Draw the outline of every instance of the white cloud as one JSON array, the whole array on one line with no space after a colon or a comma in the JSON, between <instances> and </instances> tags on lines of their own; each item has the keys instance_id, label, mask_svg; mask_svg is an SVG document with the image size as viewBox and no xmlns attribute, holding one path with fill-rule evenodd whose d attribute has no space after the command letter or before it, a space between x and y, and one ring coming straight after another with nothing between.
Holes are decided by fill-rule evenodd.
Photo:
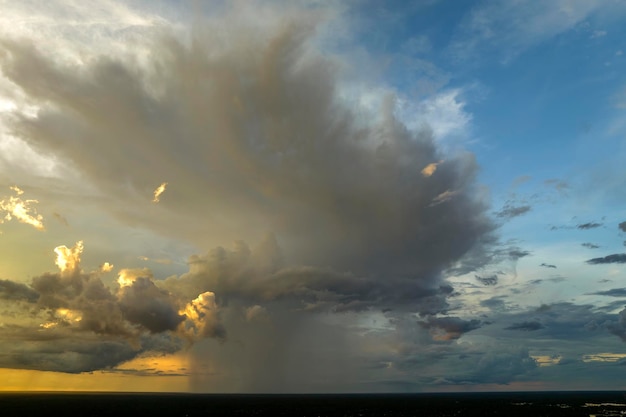
<instances>
[{"instance_id":1,"label":"white cloud","mask_svg":"<svg viewBox=\"0 0 626 417\"><path fill-rule=\"evenodd\" d=\"M607 35L607 31L601 30L594 30L591 35L591 39L594 39L603 37Z\"/></svg>"},{"instance_id":2,"label":"white cloud","mask_svg":"<svg viewBox=\"0 0 626 417\"><path fill-rule=\"evenodd\" d=\"M2 119L0 115L0 173L13 177L19 172L23 171L27 171L29 176L52 177L61 177L67 169L61 167L58 160L52 155L37 151L23 140L2 132Z\"/></svg>"},{"instance_id":3,"label":"white cloud","mask_svg":"<svg viewBox=\"0 0 626 417\"><path fill-rule=\"evenodd\" d=\"M147 31L167 23L164 19L146 10L133 10L123 2L111 0L98 1L97 5L75 0L54 0L43 3L35 0L27 0L15 2L9 0L0 2L3 12L0 18L0 35L14 39L23 38L35 39L42 49L53 52L55 59L82 62L84 57L93 54L94 49L103 50L114 48L119 51L127 48L129 42L142 36Z\"/></svg>"},{"instance_id":4,"label":"white cloud","mask_svg":"<svg viewBox=\"0 0 626 417\"><path fill-rule=\"evenodd\" d=\"M62 273L64 272L71 275L72 274L80 271L80 258L84 248L83 241L78 241L73 248L69 248L64 245L56 247L54 250L57 256L55 263L59 268Z\"/></svg>"},{"instance_id":5,"label":"white cloud","mask_svg":"<svg viewBox=\"0 0 626 417\"><path fill-rule=\"evenodd\" d=\"M423 100L416 102L402 97L398 101L396 112L398 118L404 122L408 127L414 131L419 131L425 129L432 131L434 138L441 143L453 138L468 138L471 125L472 115L465 110L466 102L462 99L463 91L460 89L449 89L437 93Z\"/></svg>"}]
</instances>

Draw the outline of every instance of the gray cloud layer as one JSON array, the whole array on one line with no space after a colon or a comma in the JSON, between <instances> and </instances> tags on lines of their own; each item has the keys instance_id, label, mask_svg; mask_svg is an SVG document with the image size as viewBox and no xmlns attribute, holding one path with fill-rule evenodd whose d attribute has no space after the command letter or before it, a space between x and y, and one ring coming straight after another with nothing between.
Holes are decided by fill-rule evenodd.
<instances>
[{"instance_id":1,"label":"gray cloud layer","mask_svg":"<svg viewBox=\"0 0 626 417\"><path fill-rule=\"evenodd\" d=\"M599 295L617 297L626 297L626 288L616 288L604 291L601 291L590 293L594 295Z\"/></svg>"}]
</instances>

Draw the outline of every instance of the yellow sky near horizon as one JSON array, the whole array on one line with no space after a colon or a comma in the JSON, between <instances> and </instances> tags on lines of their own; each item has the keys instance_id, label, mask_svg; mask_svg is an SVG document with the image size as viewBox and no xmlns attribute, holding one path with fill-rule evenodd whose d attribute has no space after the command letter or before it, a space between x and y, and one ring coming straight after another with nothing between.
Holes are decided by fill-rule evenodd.
<instances>
[{"instance_id":1,"label":"yellow sky near horizon","mask_svg":"<svg viewBox=\"0 0 626 417\"><path fill-rule=\"evenodd\" d=\"M188 376L141 376L118 373L112 373L100 371L91 373L69 374L57 372L10 369L0 369L0 379L5 382L0 385L0 392L25 391L89 391L98 392L102 391L123 392L189 392Z\"/></svg>"}]
</instances>

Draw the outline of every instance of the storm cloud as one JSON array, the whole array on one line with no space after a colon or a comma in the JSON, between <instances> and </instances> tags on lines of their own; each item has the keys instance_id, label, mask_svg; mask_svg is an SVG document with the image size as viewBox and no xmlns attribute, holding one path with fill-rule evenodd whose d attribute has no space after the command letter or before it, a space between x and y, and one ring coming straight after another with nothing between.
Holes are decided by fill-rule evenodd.
<instances>
[{"instance_id":1,"label":"storm cloud","mask_svg":"<svg viewBox=\"0 0 626 417\"><path fill-rule=\"evenodd\" d=\"M0 66L5 77L21 89L26 101L38 103L37 115L15 112L6 122L11 134L70 169L70 180L81 185L117 221L135 230L144 230L201 248L187 259L188 271L157 277L148 269L117 268L118 281L105 283L102 276L112 270L111 264L90 273L79 268L79 250L59 247L60 271L40 274L27 286L4 283L2 297L25 302L37 311L37 320L15 328L16 338L45 333L49 338L32 345L32 351L6 356L2 366L73 372L109 368L145 353L171 352L193 344L194 361L201 363L208 351L215 358L225 357L218 339L246 363L246 377L239 383L250 389L290 389L288 375L295 373L303 380L322 371L339 373L337 364L311 365L310 346L339 358L357 357L360 336L324 322L330 313L350 329L356 315L378 315L395 327L397 317L407 315L424 340L451 341L481 326L480 321L444 316L453 290L444 275L471 254L473 271L497 258L511 263L531 253L512 246L494 249L496 225L489 216L489 203L476 180L479 167L472 153L442 148L429 127L408 128L398 116L398 95L390 89L367 106L348 92L365 79L341 57L320 49L318 33L324 29L324 15L305 8L264 9L264 23L250 17L248 6L235 5L183 36L163 26L120 55L98 50L76 60L60 58L28 39L0 38ZM283 362L286 356L303 358L288 370ZM312 333L298 337L304 323ZM254 349L244 347L242 340L253 341ZM53 342L62 347L47 349Z\"/></svg>"},{"instance_id":2,"label":"storm cloud","mask_svg":"<svg viewBox=\"0 0 626 417\"><path fill-rule=\"evenodd\" d=\"M14 282L9 280L0 280L0 299L11 300L22 300L30 302L35 302L39 298L39 294L35 291L26 285L21 283Z\"/></svg>"},{"instance_id":3,"label":"storm cloud","mask_svg":"<svg viewBox=\"0 0 626 417\"><path fill-rule=\"evenodd\" d=\"M317 51L314 40L317 18L302 10L261 28L237 21L236 29L229 29L226 22L211 21L207 24L230 34L227 39L194 32L193 42L187 44L166 33L148 42L148 63L102 55L79 68L55 60L26 41L2 40L2 72L31 98L43 104L36 118L16 117L11 124L12 132L43 152L52 152L74 167L110 201L104 205L124 221L183 238L205 247L218 241L258 241L262 231L271 231L284 246L285 267L273 276L277 294L247 286L237 291L250 298L276 297L302 289L314 303L333 302L337 308L355 308L413 302L418 312L421 299L429 300L440 293L442 271L457 262L469 249L475 250L495 228L486 214L487 206L476 191L477 164L469 152L442 157L429 131L409 131L394 115L394 98L391 92L369 119L358 116L364 110L339 95L340 61ZM168 187L156 209L145 206L152 201L154 188L163 182L147 164L166 174ZM218 300L228 297L236 286L211 288ZM421 174L424 167L437 162L437 171L427 177ZM208 256L220 256L221 248Z\"/></svg>"}]
</instances>

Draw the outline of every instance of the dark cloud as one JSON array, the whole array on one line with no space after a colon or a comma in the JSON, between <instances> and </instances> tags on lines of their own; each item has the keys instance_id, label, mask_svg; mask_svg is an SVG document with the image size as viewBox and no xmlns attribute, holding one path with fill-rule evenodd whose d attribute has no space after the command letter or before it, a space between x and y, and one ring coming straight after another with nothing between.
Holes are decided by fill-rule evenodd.
<instances>
[{"instance_id":1,"label":"dark cloud","mask_svg":"<svg viewBox=\"0 0 626 417\"><path fill-rule=\"evenodd\" d=\"M2 352L0 356L0 365L4 368L13 368L74 373L87 372L114 367L143 353L152 352L171 353L184 347L179 339L162 335L154 336L143 336L134 341L123 338L111 336L104 338L93 333L83 332L79 337L67 328L46 329L46 331L20 326L5 326L0 344Z\"/></svg>"},{"instance_id":2,"label":"dark cloud","mask_svg":"<svg viewBox=\"0 0 626 417\"><path fill-rule=\"evenodd\" d=\"M23 300L31 303L36 302L39 297L39 293L38 293L28 286L24 284L15 282L8 280L0 280L0 299L11 300Z\"/></svg>"},{"instance_id":3,"label":"dark cloud","mask_svg":"<svg viewBox=\"0 0 626 417\"><path fill-rule=\"evenodd\" d=\"M483 300L480 303L481 306L489 308L490 310L497 311L504 311L506 305L504 300L506 297L501 296L498 296Z\"/></svg>"},{"instance_id":4,"label":"dark cloud","mask_svg":"<svg viewBox=\"0 0 626 417\"><path fill-rule=\"evenodd\" d=\"M508 253L509 257L513 260L517 260L524 257L531 255L531 252L524 250L519 249L515 248L517 249L512 249L508 251Z\"/></svg>"},{"instance_id":5,"label":"dark cloud","mask_svg":"<svg viewBox=\"0 0 626 417\"><path fill-rule=\"evenodd\" d=\"M521 258L532 255L530 251L524 250L513 244L511 242L503 243L488 235L481 244L476 247L480 250L471 250L458 262L447 272L452 275L462 275L473 272L486 270L488 268L497 271L496 274L504 274L503 270L515 274L516 262Z\"/></svg>"},{"instance_id":6,"label":"dark cloud","mask_svg":"<svg viewBox=\"0 0 626 417\"><path fill-rule=\"evenodd\" d=\"M589 223L578 224L576 227L581 230L587 230L597 228L602 226L603 225L602 223L592 222L587 222Z\"/></svg>"},{"instance_id":7,"label":"dark cloud","mask_svg":"<svg viewBox=\"0 0 626 417\"><path fill-rule=\"evenodd\" d=\"M498 282L498 276L494 274L494 275L484 277L476 275L475 278L481 283L486 286L492 286L497 284Z\"/></svg>"},{"instance_id":8,"label":"dark cloud","mask_svg":"<svg viewBox=\"0 0 626 417\"><path fill-rule=\"evenodd\" d=\"M590 293L590 295L598 295L616 297L626 297L626 288L615 288L609 290Z\"/></svg>"},{"instance_id":9,"label":"dark cloud","mask_svg":"<svg viewBox=\"0 0 626 417\"><path fill-rule=\"evenodd\" d=\"M427 321L421 321L417 323L422 327L428 329L433 339L437 341L448 341L460 338L463 334L481 327L481 322L478 320L464 320L457 317L428 317Z\"/></svg>"},{"instance_id":10,"label":"dark cloud","mask_svg":"<svg viewBox=\"0 0 626 417\"><path fill-rule=\"evenodd\" d=\"M527 321L519 323L515 323L505 328L507 330L512 330L531 331L535 331L544 328L543 324L537 321Z\"/></svg>"},{"instance_id":11,"label":"dark cloud","mask_svg":"<svg viewBox=\"0 0 626 417\"><path fill-rule=\"evenodd\" d=\"M69 338L57 340L53 343L40 341L36 342L32 341L27 345L18 342L11 346L4 344L3 352L0 356L0 365L6 368L13 368L74 373L87 372L114 366L131 359L139 353L126 341L83 340L82 343L77 343ZM20 337L24 337L24 333L20 333Z\"/></svg>"},{"instance_id":12,"label":"dark cloud","mask_svg":"<svg viewBox=\"0 0 626 417\"><path fill-rule=\"evenodd\" d=\"M413 381L417 381L429 385L469 385L494 384L508 384L517 380L521 380L537 368L537 363L529 354L527 349L508 346L499 346L499 349L488 349L482 352L478 352L457 347L441 353L423 353L410 358L402 362L397 366L405 373L411 375Z\"/></svg>"},{"instance_id":13,"label":"dark cloud","mask_svg":"<svg viewBox=\"0 0 626 417\"><path fill-rule=\"evenodd\" d=\"M622 232L626 232L626 221L624 222L619 223L618 227Z\"/></svg>"},{"instance_id":14,"label":"dark cloud","mask_svg":"<svg viewBox=\"0 0 626 417\"><path fill-rule=\"evenodd\" d=\"M213 291L219 304L226 305L232 301L238 301L250 305L264 304L270 302L290 302L296 307L314 311L324 310L338 312L374 309L383 310L388 308L412 311L422 314L436 314L447 307L446 299L452 292L452 288L446 285L426 286L411 277L389 277L386 281L371 276L337 272L330 269L314 267L288 267L281 264L281 251L273 235L269 235L253 250L244 242L237 242L231 250L219 247L202 256L196 254L189 259L190 271L178 277L171 277L157 284L169 291L187 298L198 293Z\"/></svg>"},{"instance_id":15,"label":"dark cloud","mask_svg":"<svg viewBox=\"0 0 626 417\"><path fill-rule=\"evenodd\" d=\"M595 249L599 248L599 246L592 243L586 242L584 243L582 243L581 246L591 249Z\"/></svg>"},{"instance_id":16,"label":"dark cloud","mask_svg":"<svg viewBox=\"0 0 626 417\"><path fill-rule=\"evenodd\" d=\"M626 307L618 314L618 319L605 322L607 329L613 334L621 338L626 343Z\"/></svg>"},{"instance_id":17,"label":"dark cloud","mask_svg":"<svg viewBox=\"0 0 626 417\"><path fill-rule=\"evenodd\" d=\"M501 218L505 218L509 219L523 215L531 210L531 205L514 206L510 205L506 205L498 212L496 212L496 216Z\"/></svg>"},{"instance_id":18,"label":"dark cloud","mask_svg":"<svg viewBox=\"0 0 626 417\"><path fill-rule=\"evenodd\" d=\"M168 330L175 330L185 317L179 314L172 296L166 291L159 289L149 277L137 277L131 285L121 288L119 298L119 307L124 316L129 322L140 325L153 333L159 333Z\"/></svg>"},{"instance_id":19,"label":"dark cloud","mask_svg":"<svg viewBox=\"0 0 626 417\"><path fill-rule=\"evenodd\" d=\"M65 262L57 261L62 271L55 273L47 273L34 277L30 285L4 280L0 281L0 298L13 302L27 301L12 307L21 307L31 325L4 325L0 343L3 353L0 357L0 367L66 372L83 372L112 367L146 352L169 353L181 349L183 345L208 337L224 339L225 332L218 316L217 308L212 302L211 293L200 294L197 298L183 298L158 287L148 270L122 270L120 274L121 284L112 288L104 285L98 272L85 272L80 267L81 242L73 248L59 247L56 254L66 254Z\"/></svg>"},{"instance_id":20,"label":"dark cloud","mask_svg":"<svg viewBox=\"0 0 626 417\"><path fill-rule=\"evenodd\" d=\"M559 351L568 351L569 347L563 346L571 343L572 355L580 355L589 351L590 347L603 343L609 349L621 349L621 344L610 336L610 329L615 329L620 316L613 313L618 305L613 303L605 308L592 305L581 305L565 302L550 304L543 304L538 308L531 308L524 310L516 308L498 312L497 320L498 326L486 326L476 331L476 336L487 335L493 338L497 338L507 343L513 344L526 343L532 339L532 343L536 346L547 345L557 346ZM554 345L554 341L560 341Z\"/></svg>"},{"instance_id":21,"label":"dark cloud","mask_svg":"<svg viewBox=\"0 0 626 417\"><path fill-rule=\"evenodd\" d=\"M478 365L473 373L473 377L470 381L474 383L488 383L507 384L525 374L535 369L537 365L534 359L529 356L529 352L525 349L520 349L517 351L511 351L489 352L480 357Z\"/></svg>"},{"instance_id":22,"label":"dark cloud","mask_svg":"<svg viewBox=\"0 0 626 417\"><path fill-rule=\"evenodd\" d=\"M604 257L594 258L593 258L586 261L586 263L595 265L598 264L624 263L626 263L626 254L612 254Z\"/></svg>"},{"instance_id":23,"label":"dark cloud","mask_svg":"<svg viewBox=\"0 0 626 417\"><path fill-rule=\"evenodd\" d=\"M535 285L537 285L547 281L550 282L556 283L564 281L565 279L564 277L560 277L556 276L558 277L547 278L547 279L541 278L543 279L538 279L530 280L529 283Z\"/></svg>"},{"instance_id":24,"label":"dark cloud","mask_svg":"<svg viewBox=\"0 0 626 417\"><path fill-rule=\"evenodd\" d=\"M539 265L546 268L558 268L555 265L551 264L542 263L542 264Z\"/></svg>"}]
</instances>

